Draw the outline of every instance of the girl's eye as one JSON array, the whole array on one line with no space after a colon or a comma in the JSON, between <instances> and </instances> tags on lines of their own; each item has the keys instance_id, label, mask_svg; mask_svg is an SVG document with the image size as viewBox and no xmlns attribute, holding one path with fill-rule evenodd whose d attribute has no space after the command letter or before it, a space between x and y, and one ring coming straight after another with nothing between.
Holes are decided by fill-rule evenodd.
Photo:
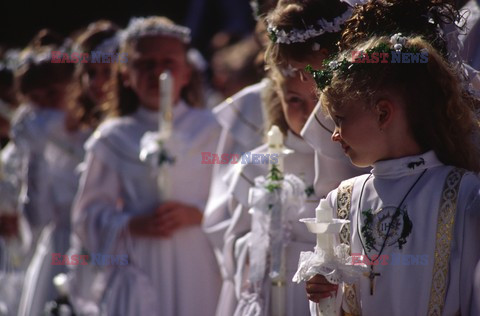
<instances>
[{"instance_id":1,"label":"girl's eye","mask_svg":"<svg viewBox=\"0 0 480 316\"><path fill-rule=\"evenodd\" d=\"M294 96L290 96L292 97L288 97L287 100L288 105L295 107L299 107L303 104L303 100L301 98Z\"/></svg>"}]
</instances>

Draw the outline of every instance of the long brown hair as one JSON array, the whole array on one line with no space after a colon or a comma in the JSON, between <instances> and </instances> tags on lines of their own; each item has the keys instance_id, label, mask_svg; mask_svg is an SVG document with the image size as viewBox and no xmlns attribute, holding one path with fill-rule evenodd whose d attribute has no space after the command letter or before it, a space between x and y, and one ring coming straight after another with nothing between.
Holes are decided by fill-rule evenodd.
<instances>
[{"instance_id":1,"label":"long brown hair","mask_svg":"<svg viewBox=\"0 0 480 316\"><path fill-rule=\"evenodd\" d=\"M340 49L347 49L358 43L372 36L388 36L392 34L399 33L411 36L420 36L425 39L443 55L447 56L447 42L440 27L445 24L448 24L455 27L455 22L462 21L462 19L452 0L371 0L365 3L355 6L352 17L345 24L341 40L339 43ZM462 28L463 21L457 27Z\"/></svg>"},{"instance_id":2,"label":"long brown hair","mask_svg":"<svg viewBox=\"0 0 480 316\"><path fill-rule=\"evenodd\" d=\"M67 120L66 124L68 130L73 131L83 127L95 128L105 116L106 110L115 107L114 102L115 102L114 75L111 76L112 80L106 83L107 91L105 99L98 105L88 94L85 87L82 87L82 77L86 70L84 63L77 63L75 73L75 81L70 88L71 92L71 99L67 111ZM107 20L100 20L95 22L90 23L83 32L79 33L75 40L75 47L78 53L90 53L105 41L114 39L120 28L112 22ZM113 51L118 51L118 47L113 47Z\"/></svg>"},{"instance_id":3,"label":"long brown hair","mask_svg":"<svg viewBox=\"0 0 480 316\"><path fill-rule=\"evenodd\" d=\"M279 86L277 82L273 80L270 80L267 85L262 94L262 102L264 106L266 114L265 122L266 132L268 132L273 125L277 125L282 133L286 136L289 127L287 122L282 108L281 97L279 93ZM271 71L269 77L271 77Z\"/></svg>"}]
</instances>

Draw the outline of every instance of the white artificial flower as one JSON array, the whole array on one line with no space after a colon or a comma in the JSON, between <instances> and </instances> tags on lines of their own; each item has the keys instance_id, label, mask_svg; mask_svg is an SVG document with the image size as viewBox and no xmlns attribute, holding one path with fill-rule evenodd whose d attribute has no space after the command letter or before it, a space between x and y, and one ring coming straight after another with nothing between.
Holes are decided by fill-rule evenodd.
<instances>
[{"instance_id":1,"label":"white artificial flower","mask_svg":"<svg viewBox=\"0 0 480 316\"><path fill-rule=\"evenodd\" d=\"M336 61L332 61L329 63L329 67L332 69L336 69L338 65L338 62Z\"/></svg>"},{"instance_id":2,"label":"white artificial flower","mask_svg":"<svg viewBox=\"0 0 480 316\"><path fill-rule=\"evenodd\" d=\"M393 45L398 44L405 45L406 43L407 38L403 36L402 37L402 33L395 33L390 39L390 41Z\"/></svg>"}]
</instances>

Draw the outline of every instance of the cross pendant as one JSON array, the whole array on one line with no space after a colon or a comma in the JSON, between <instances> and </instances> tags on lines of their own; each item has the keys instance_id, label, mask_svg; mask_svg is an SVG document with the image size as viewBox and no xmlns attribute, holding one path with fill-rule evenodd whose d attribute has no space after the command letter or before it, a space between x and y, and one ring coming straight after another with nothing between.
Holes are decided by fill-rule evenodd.
<instances>
[{"instance_id":1,"label":"cross pendant","mask_svg":"<svg viewBox=\"0 0 480 316\"><path fill-rule=\"evenodd\" d=\"M381 275L380 273L375 273L373 269L373 265L371 265L371 271L369 272L364 273L364 275L368 277L370 280L370 295L373 295L374 291L374 285L375 277L377 277Z\"/></svg>"}]
</instances>

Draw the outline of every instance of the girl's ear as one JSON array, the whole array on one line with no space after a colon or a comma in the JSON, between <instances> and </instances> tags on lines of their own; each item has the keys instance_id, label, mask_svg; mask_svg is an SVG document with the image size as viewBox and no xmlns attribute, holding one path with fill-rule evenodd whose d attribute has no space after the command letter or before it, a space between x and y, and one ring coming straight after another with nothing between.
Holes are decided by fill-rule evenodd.
<instances>
[{"instance_id":1,"label":"girl's ear","mask_svg":"<svg viewBox=\"0 0 480 316\"><path fill-rule=\"evenodd\" d=\"M392 121L394 110L394 106L392 102L390 100L386 99L381 99L376 103L375 107L375 111L377 115L377 118L380 130L384 130L390 123Z\"/></svg>"}]
</instances>

